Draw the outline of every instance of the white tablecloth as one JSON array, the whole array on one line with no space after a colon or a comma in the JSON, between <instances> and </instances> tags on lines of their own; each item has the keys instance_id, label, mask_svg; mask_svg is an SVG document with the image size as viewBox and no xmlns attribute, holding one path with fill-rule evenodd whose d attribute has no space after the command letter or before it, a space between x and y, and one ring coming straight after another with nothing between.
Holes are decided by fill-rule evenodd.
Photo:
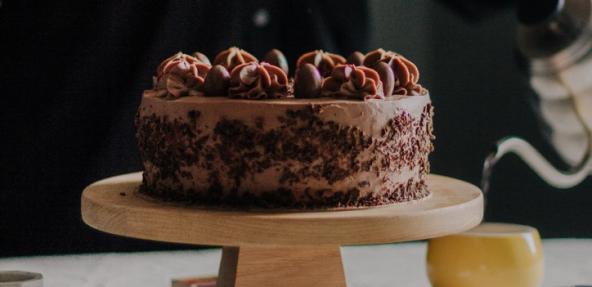
<instances>
[{"instance_id":1,"label":"white tablecloth","mask_svg":"<svg viewBox=\"0 0 592 287\"><path fill-rule=\"evenodd\" d=\"M220 258L220 249L208 249L210 250L161 252L121 253L13 258L0 258L0 270L22 270L38 272L44 274L44 286L53 287L141 287L171 287L171 279L216 274ZM414 287L429 286L425 271L425 261L426 243L411 243L356 247L346 247L342 249L347 280L350 287L377 287L381 286ZM544 240L545 264L545 286L553 287L577 284L592 284L592 239L579 240L563 239Z\"/></svg>"}]
</instances>

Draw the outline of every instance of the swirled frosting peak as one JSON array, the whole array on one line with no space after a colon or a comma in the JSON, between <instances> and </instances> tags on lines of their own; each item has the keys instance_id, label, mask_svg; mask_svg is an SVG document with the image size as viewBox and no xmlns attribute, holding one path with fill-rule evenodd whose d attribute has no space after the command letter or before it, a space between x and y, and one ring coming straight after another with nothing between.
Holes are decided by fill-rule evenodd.
<instances>
[{"instance_id":1,"label":"swirled frosting peak","mask_svg":"<svg viewBox=\"0 0 592 287\"><path fill-rule=\"evenodd\" d=\"M264 62L260 63L250 62L236 66L232 71L230 78L229 96L233 98L252 99L270 99L287 97L288 93L288 78L284 71L279 67Z\"/></svg>"},{"instance_id":2,"label":"swirled frosting peak","mask_svg":"<svg viewBox=\"0 0 592 287\"><path fill-rule=\"evenodd\" d=\"M153 79L154 87L159 97L176 98L187 96L201 95L205 76L209 70L210 66L189 55L180 52L163 61L158 67L156 76Z\"/></svg>"},{"instance_id":3,"label":"swirled frosting peak","mask_svg":"<svg viewBox=\"0 0 592 287\"><path fill-rule=\"evenodd\" d=\"M297 61L296 68L298 68L302 65L306 63L313 64L319 71L322 77L328 77L332 72L334 68L338 65L346 63L346 59L339 55L327 52L320 50L316 50L303 54Z\"/></svg>"},{"instance_id":4,"label":"swirled frosting peak","mask_svg":"<svg viewBox=\"0 0 592 287\"><path fill-rule=\"evenodd\" d=\"M415 64L400 54L390 51L386 51L383 49L377 49L366 54L364 60L364 65L377 70L377 65L381 62L388 64L392 69L395 81L392 95L402 95L425 94L428 92L418 83L420 75L418 68Z\"/></svg>"},{"instance_id":5,"label":"swirled frosting peak","mask_svg":"<svg viewBox=\"0 0 592 287\"><path fill-rule=\"evenodd\" d=\"M322 87L322 95L330 97L343 97L353 99L359 99L363 100L372 99L384 99L384 96L382 86L378 73L372 69L362 66L348 65L339 65L334 68L330 77L326 78Z\"/></svg>"},{"instance_id":6,"label":"swirled frosting peak","mask_svg":"<svg viewBox=\"0 0 592 287\"><path fill-rule=\"evenodd\" d=\"M221 65L227 69L230 74L236 66L246 63L253 62L258 62L257 58L251 54L239 48L235 47L231 47L221 52L216 56L214 60L213 65Z\"/></svg>"}]
</instances>

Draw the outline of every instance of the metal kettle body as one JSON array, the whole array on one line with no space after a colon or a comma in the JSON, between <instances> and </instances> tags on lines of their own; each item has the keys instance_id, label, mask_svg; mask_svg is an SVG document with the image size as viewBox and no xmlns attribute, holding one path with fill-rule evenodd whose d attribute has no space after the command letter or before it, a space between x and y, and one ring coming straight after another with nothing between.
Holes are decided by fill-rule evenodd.
<instances>
[{"instance_id":1,"label":"metal kettle body","mask_svg":"<svg viewBox=\"0 0 592 287\"><path fill-rule=\"evenodd\" d=\"M531 11L532 7L520 7L519 12L520 24L517 34L517 42L521 61L528 73L531 86L536 94L533 105L543 123L545 135L557 152L571 168L567 170L560 170L552 166L534 147L524 140L516 137L507 137L497 142L496 149L486 160L484 168L484 189L487 189L487 179L493 164L506 154L514 153L522 159L543 179L549 184L558 188L570 188L580 183L592 173L592 17L592 0L554 0L537 7L537 11Z\"/></svg>"}]
</instances>

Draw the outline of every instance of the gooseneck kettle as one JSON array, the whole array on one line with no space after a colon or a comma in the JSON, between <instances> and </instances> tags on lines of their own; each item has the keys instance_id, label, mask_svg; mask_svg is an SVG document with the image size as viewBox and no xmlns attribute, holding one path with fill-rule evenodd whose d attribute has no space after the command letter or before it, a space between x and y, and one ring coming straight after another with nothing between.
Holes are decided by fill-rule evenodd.
<instances>
[{"instance_id":1,"label":"gooseneck kettle","mask_svg":"<svg viewBox=\"0 0 592 287\"><path fill-rule=\"evenodd\" d=\"M543 124L545 135L560 156L570 168L566 170L560 170L551 165L529 142L517 137L508 137L498 141L495 150L485 161L482 186L484 190L488 190L488 179L493 165L506 154L513 153L517 155L549 184L557 188L570 188L582 182L592 171L592 4L592 0L554 0L550 1L523 1L518 10L519 25L517 33L517 45L520 62L527 72L529 81L536 95L532 102L536 112Z\"/></svg>"}]
</instances>

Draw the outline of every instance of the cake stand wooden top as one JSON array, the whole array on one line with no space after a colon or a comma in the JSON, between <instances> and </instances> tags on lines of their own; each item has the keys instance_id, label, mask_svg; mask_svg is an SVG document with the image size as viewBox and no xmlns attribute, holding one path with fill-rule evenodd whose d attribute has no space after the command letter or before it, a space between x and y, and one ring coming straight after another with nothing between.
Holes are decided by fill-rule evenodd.
<instances>
[{"instance_id":1,"label":"cake stand wooden top","mask_svg":"<svg viewBox=\"0 0 592 287\"><path fill-rule=\"evenodd\" d=\"M431 194L428 198L412 202L362 209L318 211L247 211L207 208L162 202L137 193L137 189L141 182L141 172L112 177L93 183L83 191L81 208L83 221L92 227L102 231L118 235L159 241L205 245L232 246L263 245L343 245L388 243L432 238L464 231L480 224L483 214L483 197L481 191L474 185L452 178L430 174L428 183Z\"/></svg>"}]
</instances>

